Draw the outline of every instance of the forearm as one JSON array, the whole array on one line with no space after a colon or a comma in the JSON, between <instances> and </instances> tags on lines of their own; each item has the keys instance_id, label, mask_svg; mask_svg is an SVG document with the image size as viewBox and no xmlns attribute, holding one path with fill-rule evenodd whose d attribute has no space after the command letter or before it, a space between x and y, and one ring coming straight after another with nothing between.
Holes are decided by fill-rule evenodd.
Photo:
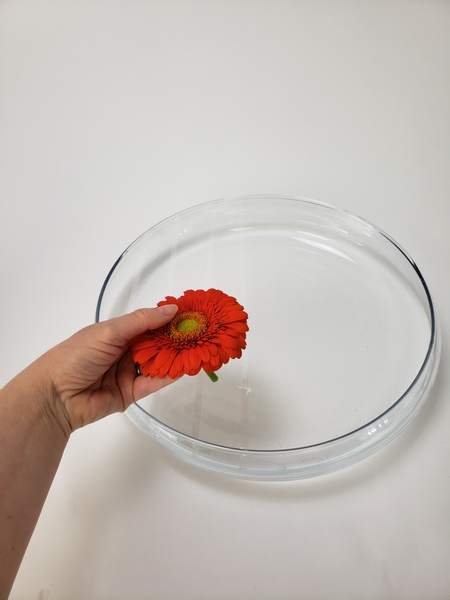
<instances>
[{"instance_id":1,"label":"forearm","mask_svg":"<svg viewBox=\"0 0 450 600\"><path fill-rule=\"evenodd\" d=\"M0 392L0 600L7 598L17 572L59 464L67 441L67 432L63 431L52 411L52 386L38 360L3 388Z\"/></svg>"},{"instance_id":2,"label":"forearm","mask_svg":"<svg viewBox=\"0 0 450 600\"><path fill-rule=\"evenodd\" d=\"M39 516L71 432L78 428L118 411L124 411L133 402L173 382L168 377L152 379L138 375L130 351L130 342L143 333L163 326L168 323L177 311L177 305L167 305L154 309L139 309L130 314L86 327L42 356L0 391L0 600L6 600Z\"/></svg>"}]
</instances>

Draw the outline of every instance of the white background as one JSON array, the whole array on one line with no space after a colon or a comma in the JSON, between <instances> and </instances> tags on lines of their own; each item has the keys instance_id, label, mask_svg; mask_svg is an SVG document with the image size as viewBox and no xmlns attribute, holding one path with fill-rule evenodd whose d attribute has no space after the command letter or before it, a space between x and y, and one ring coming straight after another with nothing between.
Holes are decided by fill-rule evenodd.
<instances>
[{"instance_id":1,"label":"white background","mask_svg":"<svg viewBox=\"0 0 450 600\"><path fill-rule=\"evenodd\" d=\"M229 480L179 463L118 414L73 434L14 587L12 600L271 599L450 598L450 380L448 370L450 215L450 3L434 1L141 0L103 1L1 0L0 5L0 83L1 205L0 234L0 386L45 350L93 320L97 296L107 272L124 248L147 228L179 210L214 198L257 193L272 193L309 197L353 211L390 233L414 257L434 293L443 331L442 361L435 388L419 416L393 443L362 463L335 474L308 481L268 484Z\"/></svg>"}]
</instances>

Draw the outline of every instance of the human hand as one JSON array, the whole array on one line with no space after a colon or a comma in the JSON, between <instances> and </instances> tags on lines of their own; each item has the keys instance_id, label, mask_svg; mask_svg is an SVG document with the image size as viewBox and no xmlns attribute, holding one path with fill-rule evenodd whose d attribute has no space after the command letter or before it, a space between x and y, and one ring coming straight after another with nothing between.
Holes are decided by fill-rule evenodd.
<instances>
[{"instance_id":1,"label":"human hand","mask_svg":"<svg viewBox=\"0 0 450 600\"><path fill-rule=\"evenodd\" d=\"M67 437L76 429L115 412L123 412L129 405L143 397L160 389L174 381L167 377L162 379L145 377L137 374L129 349L129 342L138 335L148 330L157 329L171 320L177 311L177 305L166 305L158 308L136 310L132 313L88 326L49 351L36 361L34 368L45 374L45 379L50 382L51 391L44 394L49 401L49 409L63 429Z\"/></svg>"}]
</instances>

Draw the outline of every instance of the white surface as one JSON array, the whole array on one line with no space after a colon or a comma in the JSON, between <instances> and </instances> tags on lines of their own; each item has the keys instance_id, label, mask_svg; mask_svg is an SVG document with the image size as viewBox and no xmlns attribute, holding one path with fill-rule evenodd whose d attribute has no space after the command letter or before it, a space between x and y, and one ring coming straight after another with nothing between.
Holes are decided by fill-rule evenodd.
<instances>
[{"instance_id":1,"label":"white surface","mask_svg":"<svg viewBox=\"0 0 450 600\"><path fill-rule=\"evenodd\" d=\"M0 2L1 222L1 385L44 350L92 320L101 281L120 252L146 228L181 209L214 198L251 193L276 193L311 197L355 212L390 233L414 257L433 291L443 328L442 364L432 396L412 425L393 443L363 463L331 476L296 483L258 484L222 479L175 461L118 414L73 435L12 592L11 599L144 599L441 598L450 597L450 476L448 341L449 272L450 46L450 6L449 2L122 1Z\"/></svg>"}]
</instances>

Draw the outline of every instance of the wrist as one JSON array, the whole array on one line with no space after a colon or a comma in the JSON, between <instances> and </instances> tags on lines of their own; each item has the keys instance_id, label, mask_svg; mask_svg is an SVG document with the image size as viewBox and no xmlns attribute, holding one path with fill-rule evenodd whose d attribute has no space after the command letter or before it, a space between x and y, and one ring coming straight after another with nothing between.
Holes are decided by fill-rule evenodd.
<instances>
[{"instance_id":1,"label":"wrist","mask_svg":"<svg viewBox=\"0 0 450 600\"><path fill-rule=\"evenodd\" d=\"M31 417L35 422L40 424L50 438L60 438L66 443L71 433L70 423L63 404L60 398L46 363L45 355L29 366L8 384L12 389L17 404L22 406L23 412Z\"/></svg>"}]
</instances>

